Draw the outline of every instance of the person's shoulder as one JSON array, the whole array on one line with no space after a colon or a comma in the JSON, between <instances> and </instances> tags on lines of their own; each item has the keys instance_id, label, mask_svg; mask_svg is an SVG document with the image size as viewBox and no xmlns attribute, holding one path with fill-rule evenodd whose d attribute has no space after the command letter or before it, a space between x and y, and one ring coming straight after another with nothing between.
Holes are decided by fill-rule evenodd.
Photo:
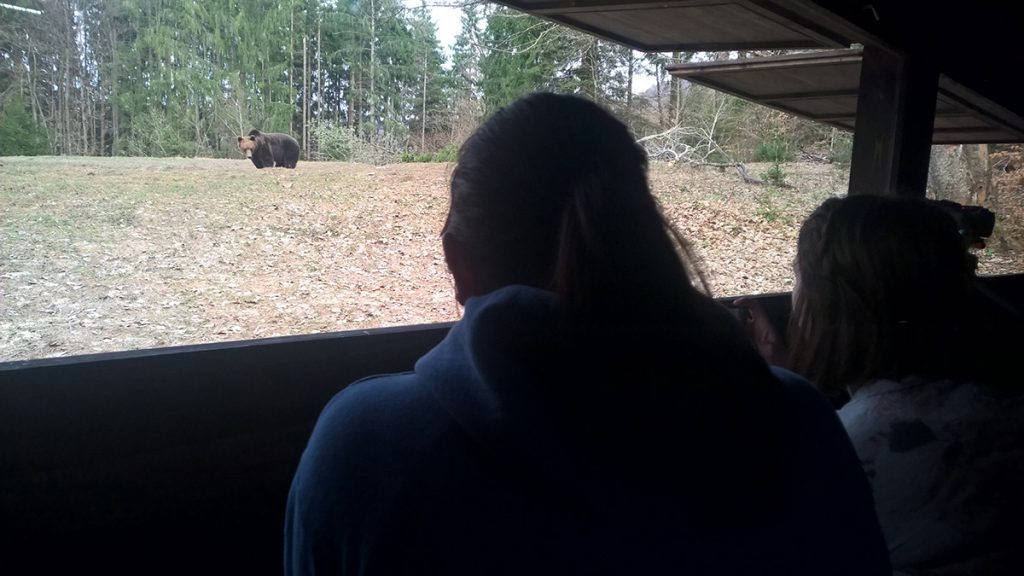
<instances>
[{"instance_id":1,"label":"person's shoulder","mask_svg":"<svg viewBox=\"0 0 1024 576\"><path fill-rule=\"evenodd\" d=\"M836 411L826 396L806 379L787 369L772 365L771 370L773 374L782 384L788 396L793 416L800 432L802 446L806 449L824 449L828 451L840 446L845 450L849 444L849 439Z\"/></svg>"},{"instance_id":2,"label":"person's shoulder","mask_svg":"<svg viewBox=\"0 0 1024 576\"><path fill-rule=\"evenodd\" d=\"M397 462L413 462L423 446L447 428L449 420L432 395L412 372L365 378L349 385L334 396L321 412L302 457L296 476L297 488L315 493L325 486L349 487L348 494L357 494L361 488L375 481L378 472L392 466Z\"/></svg>"},{"instance_id":3,"label":"person's shoulder","mask_svg":"<svg viewBox=\"0 0 1024 576\"><path fill-rule=\"evenodd\" d=\"M420 388L417 384L415 375L412 371L399 373L371 375L355 381L336 393L324 408L324 413L357 409L361 411L367 409L372 409L398 401L406 401L417 394Z\"/></svg>"},{"instance_id":4,"label":"person's shoulder","mask_svg":"<svg viewBox=\"0 0 1024 576\"><path fill-rule=\"evenodd\" d=\"M782 384L784 389L792 400L798 407L806 409L832 411L831 405L825 396L812 384L808 380L791 370L778 366L772 365L770 369L772 373Z\"/></svg>"},{"instance_id":5,"label":"person's shoulder","mask_svg":"<svg viewBox=\"0 0 1024 576\"><path fill-rule=\"evenodd\" d=\"M430 435L429 428L424 422L444 423L439 410L430 404L430 394L412 372L368 377L350 384L335 395L322 410L295 473L288 498L286 521L286 550L289 555L317 557L317 561L329 566L341 566L346 562L344 551L373 531L378 514L394 514L394 502L408 476L410 464Z\"/></svg>"},{"instance_id":6,"label":"person's shoulder","mask_svg":"<svg viewBox=\"0 0 1024 576\"><path fill-rule=\"evenodd\" d=\"M874 511L874 504L867 478L851 442L833 406L825 396L806 379L789 370L772 366L772 373L782 384L788 396L796 431L793 471L795 500L794 518L811 531L808 538L821 544L807 551L826 565L834 560L836 554L859 548L854 554L856 559L845 566L842 573L853 574L887 574L891 572L886 545ZM820 534L829 535L823 540L818 539ZM843 543L836 549L836 543Z\"/></svg>"},{"instance_id":7,"label":"person's shoulder","mask_svg":"<svg viewBox=\"0 0 1024 576\"><path fill-rule=\"evenodd\" d=\"M375 433L413 423L408 421L427 415L437 409L436 402L429 390L413 372L369 376L352 383L337 393L321 411L310 445L320 437L326 437L337 443L349 436L355 435L364 438Z\"/></svg>"}]
</instances>

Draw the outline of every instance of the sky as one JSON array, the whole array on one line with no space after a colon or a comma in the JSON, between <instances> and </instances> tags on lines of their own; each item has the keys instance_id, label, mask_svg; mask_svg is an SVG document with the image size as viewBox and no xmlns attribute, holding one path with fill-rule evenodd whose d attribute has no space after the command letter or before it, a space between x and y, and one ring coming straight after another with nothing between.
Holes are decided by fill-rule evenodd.
<instances>
[{"instance_id":1,"label":"sky","mask_svg":"<svg viewBox=\"0 0 1024 576\"><path fill-rule=\"evenodd\" d=\"M461 10L449 7L433 7L431 10L432 18L438 29L438 39L447 50L454 44L456 37L461 30Z\"/></svg>"},{"instance_id":2,"label":"sky","mask_svg":"<svg viewBox=\"0 0 1024 576\"><path fill-rule=\"evenodd\" d=\"M433 4L445 4L444 0L427 0L427 5L433 21L437 27L437 35L440 42L447 52L449 51L461 29L461 10L458 8ZM421 6L421 0L404 0L404 3L407 8L417 8ZM450 4L456 4L453 0Z\"/></svg>"},{"instance_id":3,"label":"sky","mask_svg":"<svg viewBox=\"0 0 1024 576\"><path fill-rule=\"evenodd\" d=\"M451 48L454 44L456 36L461 32L461 9L443 5L458 3L453 0L427 0L427 5L433 21L437 27L437 37L447 55L451 55ZM642 74L634 78L634 93L641 93L654 84L654 77ZM410 8L418 8L421 4L421 0L404 0L406 6Z\"/></svg>"}]
</instances>

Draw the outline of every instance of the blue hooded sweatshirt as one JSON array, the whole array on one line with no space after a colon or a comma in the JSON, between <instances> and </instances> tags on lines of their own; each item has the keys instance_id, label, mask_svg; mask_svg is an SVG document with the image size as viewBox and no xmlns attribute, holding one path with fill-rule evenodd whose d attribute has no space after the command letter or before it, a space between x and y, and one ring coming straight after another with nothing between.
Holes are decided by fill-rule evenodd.
<instances>
[{"instance_id":1,"label":"blue hooded sweatshirt","mask_svg":"<svg viewBox=\"0 0 1024 576\"><path fill-rule=\"evenodd\" d=\"M464 316L440 344L417 361L414 372L366 378L345 388L324 408L301 461L289 494L285 534L286 575L338 574L846 574L862 576L891 573L868 484L849 440L831 406L802 379L785 371L770 372L758 358L756 367L737 369L749 361L746 350L716 350L719 337L707 322L681 330L622 325L567 334L551 292L512 285L467 302ZM753 380L749 395L734 394L729 382L737 373ZM761 390L778 390L777 402L757 394ZM693 348L704 330L708 345Z\"/></svg>"}]
</instances>

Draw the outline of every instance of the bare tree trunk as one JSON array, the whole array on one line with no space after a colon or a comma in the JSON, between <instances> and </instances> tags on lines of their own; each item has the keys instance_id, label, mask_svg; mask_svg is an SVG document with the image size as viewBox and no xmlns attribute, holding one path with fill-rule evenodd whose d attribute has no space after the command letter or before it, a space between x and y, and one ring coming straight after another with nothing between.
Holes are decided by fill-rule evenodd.
<instances>
[{"instance_id":1,"label":"bare tree trunk","mask_svg":"<svg viewBox=\"0 0 1024 576\"><path fill-rule=\"evenodd\" d=\"M428 57L426 46L424 42L423 68L422 77L421 128L421 133L420 152L425 154L425 128L427 120L426 117L427 88Z\"/></svg>"},{"instance_id":2,"label":"bare tree trunk","mask_svg":"<svg viewBox=\"0 0 1024 576\"><path fill-rule=\"evenodd\" d=\"M321 32L321 19L318 15L317 30L317 44L316 53L317 75L317 93L318 97L316 115L317 120L321 120L324 115L322 110L324 100L323 89L324 82L323 79Z\"/></svg>"},{"instance_id":3,"label":"bare tree trunk","mask_svg":"<svg viewBox=\"0 0 1024 576\"><path fill-rule=\"evenodd\" d=\"M991 164L988 144L979 144L978 149L978 158L980 169L979 182L976 199L978 205L982 205L987 202L991 188L991 184L992 180L991 175Z\"/></svg>"},{"instance_id":4,"label":"bare tree trunk","mask_svg":"<svg viewBox=\"0 0 1024 576\"><path fill-rule=\"evenodd\" d=\"M116 157L119 139L119 117L118 94L119 67L116 31L113 25L108 22L111 54L111 118L112 132L111 155Z\"/></svg>"},{"instance_id":5,"label":"bare tree trunk","mask_svg":"<svg viewBox=\"0 0 1024 576\"><path fill-rule=\"evenodd\" d=\"M375 50L376 40L376 19L375 0L371 0L371 15L370 54L370 67L369 72L370 76L369 97L370 118L373 141L376 141L377 125L375 111L375 74L376 54Z\"/></svg>"},{"instance_id":6,"label":"bare tree trunk","mask_svg":"<svg viewBox=\"0 0 1024 576\"><path fill-rule=\"evenodd\" d=\"M302 140L302 147L304 151L306 160L308 160L308 118L309 96L308 92L309 88L308 75L308 39L305 35L303 38L303 105Z\"/></svg>"},{"instance_id":7,"label":"bare tree trunk","mask_svg":"<svg viewBox=\"0 0 1024 576\"><path fill-rule=\"evenodd\" d=\"M354 117L356 108L355 105L358 92L358 87L356 83L356 77L351 67L349 70L349 94L347 99L347 110L346 125L353 129L355 125L355 121Z\"/></svg>"},{"instance_id":8,"label":"bare tree trunk","mask_svg":"<svg viewBox=\"0 0 1024 576\"><path fill-rule=\"evenodd\" d=\"M39 119L38 118L39 113L35 81L33 78L33 73L36 69L36 56L30 45L29 51L32 64L31 69L27 71L30 99L30 104L33 120L33 122L38 123Z\"/></svg>"},{"instance_id":9,"label":"bare tree trunk","mask_svg":"<svg viewBox=\"0 0 1024 576\"><path fill-rule=\"evenodd\" d=\"M85 155L89 155L90 151L89 139L89 100L86 90L86 75L84 70L82 70L83 65L81 55L77 56L76 61L79 101L78 117L79 121L79 131L81 135L80 154ZM87 46L90 40L85 34L84 25L75 36L81 36L81 42Z\"/></svg>"},{"instance_id":10,"label":"bare tree trunk","mask_svg":"<svg viewBox=\"0 0 1024 576\"><path fill-rule=\"evenodd\" d=\"M363 99L364 95L364 89L362 67L361 65L358 70L356 85L355 108L355 112L352 117L353 127L357 134L361 134L363 118L363 113L364 103Z\"/></svg>"},{"instance_id":11,"label":"bare tree trunk","mask_svg":"<svg viewBox=\"0 0 1024 576\"><path fill-rule=\"evenodd\" d=\"M195 136L196 149L195 152L197 154L206 147L203 144L203 140L200 127L200 118L199 99L197 94L194 102Z\"/></svg>"},{"instance_id":12,"label":"bare tree trunk","mask_svg":"<svg viewBox=\"0 0 1024 576\"><path fill-rule=\"evenodd\" d=\"M85 78L80 78L80 108L79 112L81 135L82 140L80 149L83 155L89 155L89 121L87 116L88 112L88 102L85 89Z\"/></svg>"},{"instance_id":13,"label":"bare tree trunk","mask_svg":"<svg viewBox=\"0 0 1024 576\"><path fill-rule=\"evenodd\" d=\"M69 15L70 11L67 3L61 3L64 10L64 29L65 33L64 42L64 59L62 63L63 71L63 80L61 89L62 107L62 122L61 120L63 148L62 154L68 154L70 151L71 135L70 112L70 70L71 56L70 51L72 44L72 27Z\"/></svg>"},{"instance_id":14,"label":"bare tree trunk","mask_svg":"<svg viewBox=\"0 0 1024 576\"><path fill-rule=\"evenodd\" d=\"M242 73L240 70L238 74L239 84L236 97L236 108L238 116L239 135L243 135L247 133L245 126L245 120L243 114L243 107L246 103L244 78Z\"/></svg>"},{"instance_id":15,"label":"bare tree trunk","mask_svg":"<svg viewBox=\"0 0 1024 576\"><path fill-rule=\"evenodd\" d=\"M295 105L294 58L294 6L292 0L289 1L290 19L289 42L289 66L288 70L290 107ZM289 134L294 134L294 107L291 113L289 123Z\"/></svg>"},{"instance_id":16,"label":"bare tree trunk","mask_svg":"<svg viewBox=\"0 0 1024 576\"><path fill-rule=\"evenodd\" d=\"M627 74L626 110L628 123L632 129L633 126L633 118L634 116L632 107L633 103L634 64L634 56L631 48L626 48L628 61Z\"/></svg>"},{"instance_id":17,"label":"bare tree trunk","mask_svg":"<svg viewBox=\"0 0 1024 576\"><path fill-rule=\"evenodd\" d=\"M663 69L661 64L657 63L655 66L656 88L657 103L659 124L660 129L665 129L665 122L663 102L662 79L662 73Z\"/></svg>"},{"instance_id":18,"label":"bare tree trunk","mask_svg":"<svg viewBox=\"0 0 1024 576\"><path fill-rule=\"evenodd\" d=\"M679 88L679 80L674 77L670 77L669 80L670 84L669 97L669 101L671 113L671 121L673 125L678 125L679 121L678 96ZM680 56L680 52L672 52L672 63L674 64L679 62Z\"/></svg>"}]
</instances>

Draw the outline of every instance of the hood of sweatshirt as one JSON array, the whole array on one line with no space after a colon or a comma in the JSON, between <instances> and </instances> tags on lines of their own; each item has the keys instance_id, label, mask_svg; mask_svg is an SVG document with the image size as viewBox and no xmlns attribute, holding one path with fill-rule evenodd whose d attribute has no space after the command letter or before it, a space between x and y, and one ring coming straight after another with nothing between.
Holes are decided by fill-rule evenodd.
<instances>
[{"instance_id":1,"label":"hood of sweatshirt","mask_svg":"<svg viewBox=\"0 0 1024 576\"><path fill-rule=\"evenodd\" d=\"M677 501L686 506L707 507L714 518L729 518L722 506L741 507L767 500L741 487L751 473L767 478L754 492L781 488L779 475L781 427L766 427L763 420L782 421L785 403L783 389L725 313L709 300L688 319L642 317L611 323L592 322L582 329L565 318L553 293L523 286L510 286L467 301L463 319L455 324L444 341L417 362L415 369L446 412L481 448L482 453L511 477L565 505L616 513L610 495L628 493L641 497L620 505L646 517L680 514L665 501Z\"/></svg>"}]
</instances>

